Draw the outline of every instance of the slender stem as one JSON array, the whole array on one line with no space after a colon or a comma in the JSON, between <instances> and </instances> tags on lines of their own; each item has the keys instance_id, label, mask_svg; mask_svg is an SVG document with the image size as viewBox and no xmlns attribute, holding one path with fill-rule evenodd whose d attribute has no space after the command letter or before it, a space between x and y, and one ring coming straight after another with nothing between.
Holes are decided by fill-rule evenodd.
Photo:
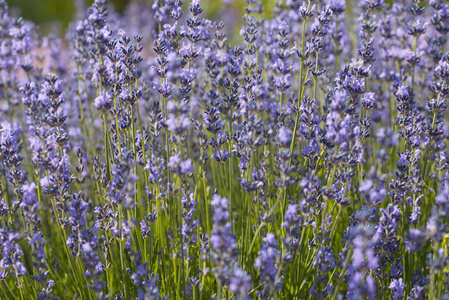
<instances>
[{"instance_id":1,"label":"slender stem","mask_svg":"<svg viewBox=\"0 0 449 300\"><path fill-rule=\"evenodd\" d=\"M298 97L298 102L297 104L298 108L296 116L295 125L291 144L290 149L290 153L292 154L294 150L295 144L295 140L299 122L300 112L299 108L301 104L303 96L304 89L303 88L304 78L303 80L304 64L304 51L305 47L306 25L306 19L303 20L302 33L302 40L301 51L300 64L301 62L300 71L300 79ZM309 0L307 8L307 13L309 10L311 5L311 1ZM291 165L292 159L291 157L288 164Z\"/></svg>"}]
</instances>

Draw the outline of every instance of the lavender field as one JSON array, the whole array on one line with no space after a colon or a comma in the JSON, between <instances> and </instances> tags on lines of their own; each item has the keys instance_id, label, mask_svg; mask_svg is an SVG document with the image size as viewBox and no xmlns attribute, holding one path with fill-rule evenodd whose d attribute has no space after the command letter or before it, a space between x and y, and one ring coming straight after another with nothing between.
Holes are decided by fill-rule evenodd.
<instances>
[{"instance_id":1,"label":"lavender field","mask_svg":"<svg viewBox=\"0 0 449 300\"><path fill-rule=\"evenodd\" d=\"M18 17L5 0L0 2L0 299L277 299L449 299L449 170L447 98L449 94L449 6L446 1L320 0L224 1L213 15L206 12L214 0L132 0L122 14L105 0L95 0L91 7L77 0L72 22L64 33L41 31L38 25Z\"/></svg>"}]
</instances>

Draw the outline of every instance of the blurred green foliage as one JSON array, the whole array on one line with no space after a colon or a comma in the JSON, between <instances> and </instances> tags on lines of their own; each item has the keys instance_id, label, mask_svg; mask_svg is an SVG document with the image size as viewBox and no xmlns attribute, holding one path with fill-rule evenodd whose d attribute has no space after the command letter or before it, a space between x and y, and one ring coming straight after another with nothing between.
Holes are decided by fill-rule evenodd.
<instances>
[{"instance_id":1,"label":"blurred green foliage","mask_svg":"<svg viewBox=\"0 0 449 300\"><path fill-rule=\"evenodd\" d=\"M45 27L54 22L59 22L64 29L75 16L76 12L75 5L75 0L6 0L10 7L18 9L21 16L38 24ZM222 0L202 0L201 3L207 17L212 17L219 10L222 5ZM125 7L131 0L109 0L115 7L117 11L122 12ZM265 17L270 17L275 0L262 0L265 8ZM234 0L231 5L235 8L243 10L244 5L244 0ZM93 0L85 0L86 7L88 7L92 4ZM140 0L138 1L146 2L151 6L154 0ZM187 4L190 0L186 0Z\"/></svg>"},{"instance_id":2,"label":"blurred green foliage","mask_svg":"<svg viewBox=\"0 0 449 300\"><path fill-rule=\"evenodd\" d=\"M75 4L75 0L7 0L8 5L12 8L16 8L20 11L20 15L24 18L32 21L37 24L43 25L47 25L56 21L61 23L62 27L66 27L70 21L74 18L76 13ZM110 0L114 5L118 11L122 11L129 1L130 0ZM86 7L90 6L93 0L85 0Z\"/></svg>"},{"instance_id":3,"label":"blurred green foliage","mask_svg":"<svg viewBox=\"0 0 449 300\"><path fill-rule=\"evenodd\" d=\"M7 0L9 7L19 9L20 15L29 20L44 27L48 26L52 23L59 22L64 29L75 16L76 12L75 7L75 0ZM201 4L204 9L207 17L213 17L222 5L222 0L202 0ZM261 0L264 6L264 17L267 18L271 17L271 12L275 4L275 0ZM131 0L109 0L115 7L120 13ZM235 8L242 10L243 14L244 0L234 0L231 5ZM348 4L352 5L356 4L359 0L347 0ZM86 7L90 6L93 0L85 0ZM154 0L140 0L138 1L148 2L148 6L152 4ZM394 0L385 0L385 3L391 5Z\"/></svg>"}]
</instances>

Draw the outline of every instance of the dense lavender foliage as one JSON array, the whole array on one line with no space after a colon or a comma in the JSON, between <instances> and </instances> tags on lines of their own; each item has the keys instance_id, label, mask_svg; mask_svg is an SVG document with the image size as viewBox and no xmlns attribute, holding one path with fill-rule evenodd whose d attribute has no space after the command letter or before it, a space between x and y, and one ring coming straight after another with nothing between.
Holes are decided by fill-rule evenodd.
<instances>
[{"instance_id":1,"label":"dense lavender foliage","mask_svg":"<svg viewBox=\"0 0 449 300\"><path fill-rule=\"evenodd\" d=\"M78 0L76 16L65 36L41 35L37 26L25 20L12 18L5 0L0 2L0 299L408 299L449 299L449 169L447 99L449 92L449 6L441 0L408 0L386 3L382 0L278 0L269 19L259 0L234 0L244 8L241 21L230 1L226 1L213 20L206 19L203 10L210 1L185 0L132 1L122 16L115 12L106 0L97 0L88 8Z\"/></svg>"}]
</instances>

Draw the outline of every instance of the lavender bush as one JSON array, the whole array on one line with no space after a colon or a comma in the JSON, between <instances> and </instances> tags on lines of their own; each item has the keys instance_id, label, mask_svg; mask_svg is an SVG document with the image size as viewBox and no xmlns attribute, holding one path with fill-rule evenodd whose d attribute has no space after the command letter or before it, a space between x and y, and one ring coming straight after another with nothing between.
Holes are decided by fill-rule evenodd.
<instances>
[{"instance_id":1,"label":"lavender bush","mask_svg":"<svg viewBox=\"0 0 449 300\"><path fill-rule=\"evenodd\" d=\"M208 1L156 0L151 4L133 0L121 16L104 0L97 0L85 11L83 1L77 1L78 11L65 36L41 35L37 26L20 18L12 18L5 0L0 0L0 186L0 299L414 299L449 299L449 169L447 99L449 92L449 6L441 0L418 1L346 0L278 0L269 18L259 0L246 0L242 23L230 1L225 1L214 21L204 18Z\"/></svg>"}]
</instances>

